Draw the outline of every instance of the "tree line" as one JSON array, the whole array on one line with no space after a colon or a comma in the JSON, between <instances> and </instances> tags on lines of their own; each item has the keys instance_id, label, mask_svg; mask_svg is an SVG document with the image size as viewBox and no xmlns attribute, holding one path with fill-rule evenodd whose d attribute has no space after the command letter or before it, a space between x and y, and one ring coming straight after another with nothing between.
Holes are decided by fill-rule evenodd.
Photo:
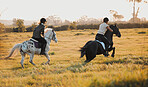
<instances>
[{"instance_id":1,"label":"tree line","mask_svg":"<svg viewBox=\"0 0 148 87\"><path fill-rule=\"evenodd\" d=\"M24 25L24 20L22 19L17 19L12 21L15 23L13 23L13 27L7 28L7 26L6 28L4 24L0 23L0 33L7 32L32 32L35 28L37 25L37 23L33 23L32 25L27 27L27 26ZM51 25L46 25L47 28L51 28L51 27L56 31L72 30L76 30L91 29L97 29L99 28L99 24L101 23L91 24L80 24L74 21L75 22L70 23L72 22L68 23L70 24L57 26ZM141 23L117 23L118 28L122 29L131 28L148 28L148 22L143 22ZM113 24L115 23L110 23L110 25Z\"/></svg>"}]
</instances>

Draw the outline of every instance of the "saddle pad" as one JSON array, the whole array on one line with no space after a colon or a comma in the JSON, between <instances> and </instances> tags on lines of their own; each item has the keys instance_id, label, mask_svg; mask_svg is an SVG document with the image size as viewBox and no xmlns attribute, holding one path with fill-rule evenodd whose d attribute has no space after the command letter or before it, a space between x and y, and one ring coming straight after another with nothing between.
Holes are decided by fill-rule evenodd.
<instances>
[{"instance_id":1,"label":"saddle pad","mask_svg":"<svg viewBox=\"0 0 148 87\"><path fill-rule=\"evenodd\" d=\"M31 37L30 41L33 41L36 48L41 48L41 43L40 43L36 40L32 38Z\"/></svg>"},{"instance_id":2,"label":"saddle pad","mask_svg":"<svg viewBox=\"0 0 148 87\"><path fill-rule=\"evenodd\" d=\"M105 51L105 44L103 42L96 40L94 40L100 43L104 49Z\"/></svg>"}]
</instances>

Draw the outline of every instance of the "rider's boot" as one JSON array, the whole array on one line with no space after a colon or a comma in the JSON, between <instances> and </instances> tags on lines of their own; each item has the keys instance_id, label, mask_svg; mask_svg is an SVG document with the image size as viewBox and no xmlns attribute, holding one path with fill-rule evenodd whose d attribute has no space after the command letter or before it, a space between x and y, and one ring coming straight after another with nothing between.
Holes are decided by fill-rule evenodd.
<instances>
[{"instance_id":1,"label":"rider's boot","mask_svg":"<svg viewBox=\"0 0 148 87\"><path fill-rule=\"evenodd\" d=\"M107 50L103 55L106 57L110 56L109 55Z\"/></svg>"},{"instance_id":2,"label":"rider's boot","mask_svg":"<svg viewBox=\"0 0 148 87\"><path fill-rule=\"evenodd\" d=\"M108 51L108 46L106 46L105 51L105 52L104 56L107 57L109 56Z\"/></svg>"},{"instance_id":3,"label":"rider's boot","mask_svg":"<svg viewBox=\"0 0 148 87\"><path fill-rule=\"evenodd\" d=\"M42 45L40 56L41 55L45 55L45 50L46 44Z\"/></svg>"}]
</instances>

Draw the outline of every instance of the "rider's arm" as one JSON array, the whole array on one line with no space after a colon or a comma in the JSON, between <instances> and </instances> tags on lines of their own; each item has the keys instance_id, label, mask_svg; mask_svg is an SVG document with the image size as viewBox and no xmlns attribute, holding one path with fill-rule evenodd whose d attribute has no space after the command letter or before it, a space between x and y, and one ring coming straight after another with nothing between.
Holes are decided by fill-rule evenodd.
<instances>
[{"instance_id":1,"label":"rider's arm","mask_svg":"<svg viewBox=\"0 0 148 87\"><path fill-rule=\"evenodd\" d=\"M110 31L113 32L113 31L109 26L105 27Z\"/></svg>"}]
</instances>

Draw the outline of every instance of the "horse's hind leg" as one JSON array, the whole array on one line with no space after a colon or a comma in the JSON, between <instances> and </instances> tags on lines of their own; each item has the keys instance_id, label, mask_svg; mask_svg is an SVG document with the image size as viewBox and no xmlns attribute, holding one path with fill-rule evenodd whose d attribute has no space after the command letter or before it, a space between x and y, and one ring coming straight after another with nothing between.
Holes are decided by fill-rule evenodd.
<instances>
[{"instance_id":1,"label":"horse's hind leg","mask_svg":"<svg viewBox=\"0 0 148 87\"><path fill-rule=\"evenodd\" d=\"M114 57L115 53L115 47L112 48L113 51L111 56Z\"/></svg>"},{"instance_id":2,"label":"horse's hind leg","mask_svg":"<svg viewBox=\"0 0 148 87\"><path fill-rule=\"evenodd\" d=\"M25 53L24 52L20 52L22 57L21 62L20 61L22 68L24 68L23 64L25 56Z\"/></svg>"},{"instance_id":3,"label":"horse's hind leg","mask_svg":"<svg viewBox=\"0 0 148 87\"><path fill-rule=\"evenodd\" d=\"M29 62L33 65L35 65L33 62L34 53L30 54L32 53L29 53L30 57L30 61Z\"/></svg>"},{"instance_id":4,"label":"horse's hind leg","mask_svg":"<svg viewBox=\"0 0 148 87\"><path fill-rule=\"evenodd\" d=\"M47 55L45 55L48 60L45 64L49 64L50 60L50 55L49 57L48 53L44 53Z\"/></svg>"}]
</instances>

